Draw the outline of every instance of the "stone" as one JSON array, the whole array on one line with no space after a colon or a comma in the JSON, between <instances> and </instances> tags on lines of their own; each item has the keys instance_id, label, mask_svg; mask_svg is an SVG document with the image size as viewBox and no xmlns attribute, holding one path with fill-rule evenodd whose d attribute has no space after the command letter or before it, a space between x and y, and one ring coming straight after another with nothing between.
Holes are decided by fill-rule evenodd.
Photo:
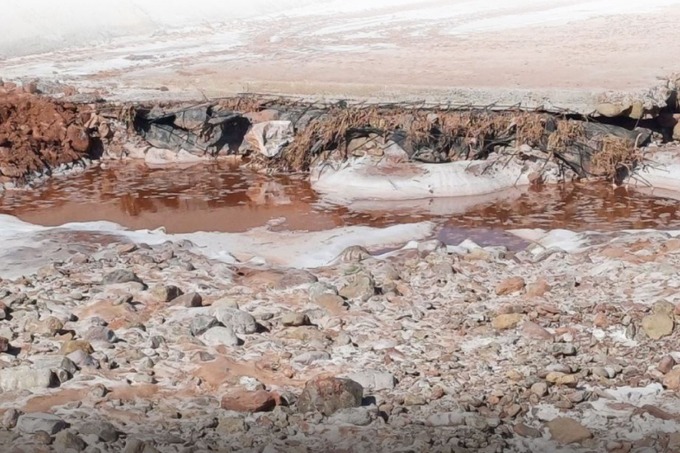
<instances>
[{"instance_id":1,"label":"stone","mask_svg":"<svg viewBox=\"0 0 680 453\"><path fill-rule=\"evenodd\" d=\"M328 416L342 409L360 406L363 398L363 387L358 383L349 379L345 379L332 377L318 377L308 381L298 399L297 404L298 409L302 412L311 412L316 411L320 412L324 415Z\"/></svg>"},{"instance_id":2,"label":"stone","mask_svg":"<svg viewBox=\"0 0 680 453\"><path fill-rule=\"evenodd\" d=\"M425 426L438 427L449 427L464 426L466 423L466 417L470 415L469 413L457 412L448 412L444 413L439 413L433 414L427 417L425 421Z\"/></svg>"},{"instance_id":3,"label":"stone","mask_svg":"<svg viewBox=\"0 0 680 453\"><path fill-rule=\"evenodd\" d=\"M539 279L535 282L531 283L526 286L526 295L529 297L540 297L551 290L551 287L545 279Z\"/></svg>"},{"instance_id":4,"label":"stone","mask_svg":"<svg viewBox=\"0 0 680 453\"><path fill-rule=\"evenodd\" d=\"M39 431L44 431L53 436L67 427L67 424L59 417L55 415L44 413L30 413L28 414L23 414L18 418L17 425L18 430L24 433L33 434Z\"/></svg>"},{"instance_id":5,"label":"stone","mask_svg":"<svg viewBox=\"0 0 680 453\"><path fill-rule=\"evenodd\" d=\"M112 343L117 341L118 339L114 331L109 328L105 326L94 326L87 331L83 337L86 341L98 341L108 343Z\"/></svg>"},{"instance_id":6,"label":"stone","mask_svg":"<svg viewBox=\"0 0 680 453\"><path fill-rule=\"evenodd\" d=\"M536 340L543 340L547 341L553 339L553 335L544 328L534 322L530 321L523 321L521 329L521 333L524 338Z\"/></svg>"},{"instance_id":7,"label":"stone","mask_svg":"<svg viewBox=\"0 0 680 453\"><path fill-rule=\"evenodd\" d=\"M133 437L130 438L128 438L122 451L122 453L156 453L159 451L149 443Z\"/></svg>"},{"instance_id":8,"label":"stone","mask_svg":"<svg viewBox=\"0 0 680 453\"><path fill-rule=\"evenodd\" d=\"M62 452L74 450L75 451L83 451L87 446L85 442L77 435L67 430L61 430L55 437L54 442L54 446L57 451Z\"/></svg>"},{"instance_id":9,"label":"stone","mask_svg":"<svg viewBox=\"0 0 680 453\"><path fill-rule=\"evenodd\" d=\"M327 423L333 426L343 425L366 426L370 425L375 418L372 412L368 408L360 407L348 408L339 410L330 416Z\"/></svg>"},{"instance_id":10,"label":"stone","mask_svg":"<svg viewBox=\"0 0 680 453\"><path fill-rule=\"evenodd\" d=\"M0 388L5 392L9 392L21 390L28 390L43 389L51 387L56 381L52 371L47 368L39 369L29 366L16 366L18 367L0 369Z\"/></svg>"},{"instance_id":11,"label":"stone","mask_svg":"<svg viewBox=\"0 0 680 453\"><path fill-rule=\"evenodd\" d=\"M522 437L537 438L541 437L541 433L540 430L528 426L523 423L517 423L513 428L514 432L518 435Z\"/></svg>"},{"instance_id":12,"label":"stone","mask_svg":"<svg viewBox=\"0 0 680 453\"><path fill-rule=\"evenodd\" d=\"M573 356L577 354L577 349L573 344L569 343L556 343L552 345L552 351L553 355L557 357L564 356Z\"/></svg>"},{"instance_id":13,"label":"stone","mask_svg":"<svg viewBox=\"0 0 680 453\"><path fill-rule=\"evenodd\" d=\"M209 346L218 346L222 345L227 346L237 346L242 343L236 335L233 329L229 327L216 326L207 330L201 337L202 341Z\"/></svg>"},{"instance_id":14,"label":"stone","mask_svg":"<svg viewBox=\"0 0 680 453\"><path fill-rule=\"evenodd\" d=\"M154 298L162 302L169 302L184 294L182 290L176 286L172 285L156 285L152 290L152 294Z\"/></svg>"},{"instance_id":15,"label":"stone","mask_svg":"<svg viewBox=\"0 0 680 453\"><path fill-rule=\"evenodd\" d=\"M535 383L531 386L530 391L534 394L540 397L547 395L548 391L548 386L546 383L542 382L538 382L536 383Z\"/></svg>"},{"instance_id":16,"label":"stone","mask_svg":"<svg viewBox=\"0 0 680 453\"><path fill-rule=\"evenodd\" d=\"M661 373L666 374L670 372L676 364L676 363L673 357L669 355L665 356L665 358L664 356L657 367L657 368Z\"/></svg>"},{"instance_id":17,"label":"stone","mask_svg":"<svg viewBox=\"0 0 680 453\"><path fill-rule=\"evenodd\" d=\"M653 304L652 309L653 314L664 314L672 317L674 314L676 308L675 305L668 301L664 300L657 302Z\"/></svg>"},{"instance_id":18,"label":"stone","mask_svg":"<svg viewBox=\"0 0 680 453\"><path fill-rule=\"evenodd\" d=\"M2 419L2 425L6 430L10 430L16 427L19 418L22 413L12 407L4 412Z\"/></svg>"},{"instance_id":19,"label":"stone","mask_svg":"<svg viewBox=\"0 0 680 453\"><path fill-rule=\"evenodd\" d=\"M255 334L258 330L258 326L256 320L250 313L234 308L217 308L214 313L215 318L224 326L232 329L236 334Z\"/></svg>"},{"instance_id":20,"label":"stone","mask_svg":"<svg viewBox=\"0 0 680 453\"><path fill-rule=\"evenodd\" d=\"M361 273L352 277L346 286L340 289L339 295L347 299L357 299L364 302L375 295L376 290L375 287L375 283L370 275L365 273Z\"/></svg>"},{"instance_id":21,"label":"stone","mask_svg":"<svg viewBox=\"0 0 680 453\"><path fill-rule=\"evenodd\" d=\"M176 305L179 305L191 308L201 307L203 300L201 295L195 292L185 294L181 295L171 300L170 302Z\"/></svg>"},{"instance_id":22,"label":"stone","mask_svg":"<svg viewBox=\"0 0 680 453\"><path fill-rule=\"evenodd\" d=\"M521 291L526 285L525 280L521 277L514 277L505 279L498 284L495 289L496 294L500 296L510 294Z\"/></svg>"},{"instance_id":23,"label":"stone","mask_svg":"<svg viewBox=\"0 0 680 453\"><path fill-rule=\"evenodd\" d=\"M285 147L293 141L294 133L294 127L292 121L278 120L258 123L253 125L245 136L244 141L248 144L250 148L269 158L278 156Z\"/></svg>"},{"instance_id":24,"label":"stone","mask_svg":"<svg viewBox=\"0 0 680 453\"><path fill-rule=\"evenodd\" d=\"M241 390L236 390L227 394L222 397L220 405L222 409L239 412L268 412L273 410L276 406L276 399L273 394L265 390L257 390L253 391Z\"/></svg>"},{"instance_id":25,"label":"stone","mask_svg":"<svg viewBox=\"0 0 680 453\"><path fill-rule=\"evenodd\" d=\"M680 367L676 366L670 371L665 375L662 381L663 384L667 389L676 391L680 390Z\"/></svg>"},{"instance_id":26,"label":"stone","mask_svg":"<svg viewBox=\"0 0 680 453\"><path fill-rule=\"evenodd\" d=\"M672 334L674 326L674 322L672 317L663 313L654 313L643 318L641 325L644 332L651 339L656 340Z\"/></svg>"},{"instance_id":27,"label":"stone","mask_svg":"<svg viewBox=\"0 0 680 453\"><path fill-rule=\"evenodd\" d=\"M332 294L322 294L315 298L314 301L315 304L331 313L336 313L348 310L349 308L342 297L338 295Z\"/></svg>"},{"instance_id":28,"label":"stone","mask_svg":"<svg viewBox=\"0 0 680 453\"><path fill-rule=\"evenodd\" d=\"M115 284L126 283L130 282L143 283L141 279L133 272L128 270L120 269L111 272L105 275L102 280L102 284L108 285L111 284Z\"/></svg>"},{"instance_id":29,"label":"stone","mask_svg":"<svg viewBox=\"0 0 680 453\"><path fill-rule=\"evenodd\" d=\"M600 114L607 117L616 117L621 115L625 112L630 109L630 105L625 105L613 103L609 103L605 102L606 103L601 103L596 106L596 111Z\"/></svg>"},{"instance_id":30,"label":"stone","mask_svg":"<svg viewBox=\"0 0 680 453\"><path fill-rule=\"evenodd\" d=\"M497 330L505 330L514 328L523 320L523 315L518 313L509 313L507 314L502 314L495 317L492 321L492 327Z\"/></svg>"},{"instance_id":31,"label":"stone","mask_svg":"<svg viewBox=\"0 0 680 453\"><path fill-rule=\"evenodd\" d=\"M5 337L0 336L0 353L4 353L8 351L11 347L9 339Z\"/></svg>"},{"instance_id":32,"label":"stone","mask_svg":"<svg viewBox=\"0 0 680 453\"><path fill-rule=\"evenodd\" d=\"M394 389L396 384L395 376L391 373L372 370L368 370L347 374L345 377L358 383L365 389L372 391L377 391Z\"/></svg>"},{"instance_id":33,"label":"stone","mask_svg":"<svg viewBox=\"0 0 680 453\"><path fill-rule=\"evenodd\" d=\"M197 337L203 334L211 328L218 325L218 321L212 316L200 315L192 318L190 325L190 330L192 335Z\"/></svg>"},{"instance_id":34,"label":"stone","mask_svg":"<svg viewBox=\"0 0 680 453\"><path fill-rule=\"evenodd\" d=\"M309 317L306 314L293 312L288 312L283 315L281 319L281 323L285 326L291 326L295 327L300 326L309 325L310 323Z\"/></svg>"},{"instance_id":35,"label":"stone","mask_svg":"<svg viewBox=\"0 0 680 453\"><path fill-rule=\"evenodd\" d=\"M56 335L62 331L63 327L63 322L57 318L53 316L49 316L44 319L40 321L30 323L30 325L27 325L27 330L37 335L42 335L52 337Z\"/></svg>"},{"instance_id":36,"label":"stone","mask_svg":"<svg viewBox=\"0 0 680 453\"><path fill-rule=\"evenodd\" d=\"M548 423L547 426L553 440L564 445L582 442L593 437L592 432L584 426L575 420L567 417L557 417Z\"/></svg>"},{"instance_id":37,"label":"stone","mask_svg":"<svg viewBox=\"0 0 680 453\"><path fill-rule=\"evenodd\" d=\"M325 351L308 351L295 356L292 360L293 363L300 365L308 365L315 362L323 360L330 360L331 357L329 353Z\"/></svg>"},{"instance_id":38,"label":"stone","mask_svg":"<svg viewBox=\"0 0 680 453\"><path fill-rule=\"evenodd\" d=\"M119 433L115 426L108 422L104 421L89 421L89 422L79 427L79 432L84 435L95 435L101 442L110 443L117 441L119 437Z\"/></svg>"},{"instance_id":39,"label":"stone","mask_svg":"<svg viewBox=\"0 0 680 453\"><path fill-rule=\"evenodd\" d=\"M64 355L68 355L74 352L79 350L84 352L90 354L94 353L94 349L91 344L87 341L83 340L68 340L62 344L62 346L60 349L60 354Z\"/></svg>"},{"instance_id":40,"label":"stone","mask_svg":"<svg viewBox=\"0 0 680 453\"><path fill-rule=\"evenodd\" d=\"M427 256L432 253L446 252L447 248L445 244L441 241L437 239L431 239L433 240L422 241L418 243L417 248L419 256L423 258Z\"/></svg>"}]
</instances>

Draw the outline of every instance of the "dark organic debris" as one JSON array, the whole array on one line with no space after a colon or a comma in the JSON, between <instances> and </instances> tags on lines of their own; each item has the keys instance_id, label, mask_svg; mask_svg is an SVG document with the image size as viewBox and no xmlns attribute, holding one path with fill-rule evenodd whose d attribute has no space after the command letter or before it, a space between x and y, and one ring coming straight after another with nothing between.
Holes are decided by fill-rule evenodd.
<instances>
[{"instance_id":1,"label":"dark organic debris","mask_svg":"<svg viewBox=\"0 0 680 453\"><path fill-rule=\"evenodd\" d=\"M135 130L148 142L155 147L168 149L176 151L183 150L201 156L206 155L215 156L223 151L227 154L236 153L241 145L245 135L251 125L250 121L238 113L220 109L218 105L207 104L178 109L166 110L156 107L150 110L142 109L137 110L134 122Z\"/></svg>"}]
</instances>

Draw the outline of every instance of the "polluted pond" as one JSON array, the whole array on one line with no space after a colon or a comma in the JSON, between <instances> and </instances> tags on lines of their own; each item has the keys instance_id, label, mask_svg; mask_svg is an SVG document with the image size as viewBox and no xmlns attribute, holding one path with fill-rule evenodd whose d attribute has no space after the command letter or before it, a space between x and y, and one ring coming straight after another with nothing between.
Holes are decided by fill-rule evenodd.
<instances>
[{"instance_id":1,"label":"polluted pond","mask_svg":"<svg viewBox=\"0 0 680 453\"><path fill-rule=\"evenodd\" d=\"M678 108L670 89L667 105L606 106L589 116L555 111L438 106L329 104L250 96L183 104L84 102L46 97L26 87L0 86L0 350L0 443L28 451L175 452L202 451L438 451L445 452L605 451L617 453L680 450L678 303L680 257L679 150L674 138Z\"/></svg>"}]
</instances>

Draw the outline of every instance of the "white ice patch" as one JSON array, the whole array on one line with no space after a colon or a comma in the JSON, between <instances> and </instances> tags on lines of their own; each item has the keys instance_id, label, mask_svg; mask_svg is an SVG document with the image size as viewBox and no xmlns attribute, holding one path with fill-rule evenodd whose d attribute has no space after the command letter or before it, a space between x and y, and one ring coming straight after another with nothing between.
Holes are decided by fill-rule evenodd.
<instances>
[{"instance_id":1,"label":"white ice patch","mask_svg":"<svg viewBox=\"0 0 680 453\"><path fill-rule=\"evenodd\" d=\"M503 169L491 170L487 172L469 170L474 167L491 165L486 161L463 161L439 164L408 163L378 165L369 156L348 161L335 168L330 165L323 165L315 168L310 177L313 189L324 195L325 199L339 203L350 203L359 200L423 200L447 197L470 197L491 194L529 184L527 176L519 166L509 165ZM466 203L463 198L460 203Z\"/></svg>"},{"instance_id":2,"label":"white ice patch","mask_svg":"<svg viewBox=\"0 0 680 453\"><path fill-rule=\"evenodd\" d=\"M574 232L569 230L557 229L548 231L541 229L517 229L508 231L526 241L540 245L543 249L558 248L567 252L573 252L581 250L587 246L587 241L586 234Z\"/></svg>"},{"instance_id":3,"label":"white ice patch","mask_svg":"<svg viewBox=\"0 0 680 453\"><path fill-rule=\"evenodd\" d=\"M7 215L0 215L0 257L2 261L0 276L10 278L33 272L51 260L50 248L66 252L67 244L60 244L57 234L67 232L86 232L113 235L137 243L156 245L169 241L190 240L195 246L194 250L210 258L230 263L234 263L234 257L242 261L256 259L270 264L304 268L311 268L326 265L334 259L348 246L358 245L371 249L399 246L415 240L421 240L431 236L434 231L434 224L426 222L398 225L385 228L376 228L361 226L345 227L322 231L273 232L264 227L241 233L198 232L185 234L167 234L160 229L154 231L146 230L130 231L119 225L107 221L65 224L59 227L43 227L30 224Z\"/></svg>"}]
</instances>

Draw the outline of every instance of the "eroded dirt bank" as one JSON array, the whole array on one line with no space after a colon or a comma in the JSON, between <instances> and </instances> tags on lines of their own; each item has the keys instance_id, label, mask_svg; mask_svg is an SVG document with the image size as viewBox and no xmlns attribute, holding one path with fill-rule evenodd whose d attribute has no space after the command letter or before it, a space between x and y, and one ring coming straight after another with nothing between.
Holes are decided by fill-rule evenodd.
<instances>
[{"instance_id":1,"label":"eroded dirt bank","mask_svg":"<svg viewBox=\"0 0 680 453\"><path fill-rule=\"evenodd\" d=\"M360 105L344 102L312 103L294 99L250 96L192 103L108 103L100 98L83 97L71 87L34 81L19 87L7 81L0 88L2 103L2 149L4 182L24 181L51 172L61 165L85 165L92 159L143 159L147 164L192 163L236 156L243 165L258 171L310 171L317 191L353 198L352 189L365 198L398 199L475 195L495 191L518 185L595 177L621 182L644 164L646 150L680 137L676 79L667 80L667 100L661 106L632 101L599 104L597 116L549 113L544 111L504 110L444 106L426 107L409 104L381 105ZM47 89L51 96L40 94Z\"/></svg>"}]
</instances>

